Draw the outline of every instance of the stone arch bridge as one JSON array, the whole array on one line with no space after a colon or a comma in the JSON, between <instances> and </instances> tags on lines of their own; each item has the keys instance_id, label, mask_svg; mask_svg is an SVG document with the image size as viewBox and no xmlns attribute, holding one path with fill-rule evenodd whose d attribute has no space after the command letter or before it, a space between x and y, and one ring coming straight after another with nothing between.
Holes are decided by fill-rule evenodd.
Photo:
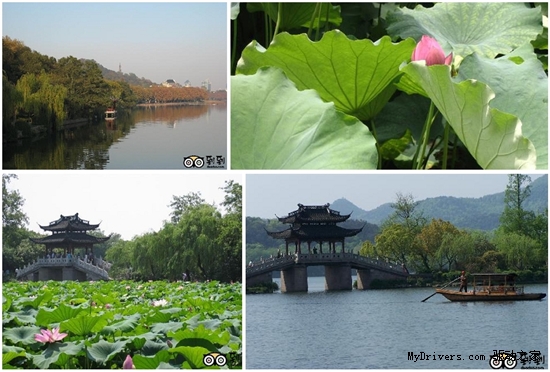
<instances>
[{"instance_id":1,"label":"stone arch bridge","mask_svg":"<svg viewBox=\"0 0 550 372\"><path fill-rule=\"evenodd\" d=\"M286 255L278 258L272 258L254 263L246 268L246 286L250 287L260 283L271 282L273 271L281 271L281 292L302 292L308 290L307 277L307 266L325 266L325 290L352 290L352 269L357 269L357 289L369 289L374 279L388 280L404 280L410 275L402 265L387 262L351 253L331 253L303 254L299 253Z\"/></svg>"}]
</instances>

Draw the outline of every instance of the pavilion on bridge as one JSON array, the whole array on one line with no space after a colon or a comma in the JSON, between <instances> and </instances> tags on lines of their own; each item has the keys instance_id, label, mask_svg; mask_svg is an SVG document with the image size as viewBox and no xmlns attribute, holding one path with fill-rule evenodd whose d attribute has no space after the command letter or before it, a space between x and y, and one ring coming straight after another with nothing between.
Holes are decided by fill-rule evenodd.
<instances>
[{"instance_id":1,"label":"pavilion on bridge","mask_svg":"<svg viewBox=\"0 0 550 372\"><path fill-rule=\"evenodd\" d=\"M92 224L88 221L80 218L77 212L75 215L67 216L61 215L59 219L51 222L46 226L38 225L44 230L53 233L43 238L29 238L32 242L45 245L45 254L43 258L38 258L36 262L30 263L23 268L17 270L17 278L24 280L74 280L105 279L109 278L107 271L111 265L99 258L95 257L93 251L94 244L100 244L108 241L111 237L96 237L87 233L99 228L99 224ZM54 252L54 249L63 249L63 254Z\"/></svg>"},{"instance_id":2,"label":"pavilion on bridge","mask_svg":"<svg viewBox=\"0 0 550 372\"><path fill-rule=\"evenodd\" d=\"M306 206L302 204L298 204L298 209L290 213L284 217L277 217L281 223L290 224L289 228L283 231L273 232L267 231L268 235L276 239L284 239L286 244L286 255L289 255L289 244L293 242L295 246L294 253L298 254L302 254L302 242L307 243L308 253L317 253L317 248L312 248L311 243L319 242L319 253L323 253L323 242L328 242L328 253L336 253L336 243L341 243L342 253L345 253L345 238L354 236L361 232L364 227L353 229L343 228L336 224L346 221L352 214L341 215L340 212L330 209L330 204L327 204L319 206Z\"/></svg>"},{"instance_id":3,"label":"pavilion on bridge","mask_svg":"<svg viewBox=\"0 0 550 372\"><path fill-rule=\"evenodd\" d=\"M59 219L51 222L46 226L39 225L43 230L52 232L52 234L44 238L30 238L35 243L46 245L46 254L53 258L54 255L53 248L62 248L64 251L63 257L68 254L75 255L75 249L82 248L84 249L82 257L86 256L93 257L93 245L102 243L108 241L111 237L96 237L88 234L88 231L96 230L100 224L90 224L89 221L81 219L77 213L73 216L65 216L61 215Z\"/></svg>"}]
</instances>

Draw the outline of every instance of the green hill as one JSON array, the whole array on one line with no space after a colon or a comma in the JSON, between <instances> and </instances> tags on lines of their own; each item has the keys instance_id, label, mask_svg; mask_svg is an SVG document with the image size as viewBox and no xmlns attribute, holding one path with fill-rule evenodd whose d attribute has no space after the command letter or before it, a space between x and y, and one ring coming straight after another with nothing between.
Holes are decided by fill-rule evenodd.
<instances>
[{"instance_id":1,"label":"green hill","mask_svg":"<svg viewBox=\"0 0 550 372\"><path fill-rule=\"evenodd\" d=\"M504 190L503 192L484 196L480 198L460 198L445 196L430 198L420 201L418 207L428 219L434 218L448 221L459 228L477 229L489 231L498 227L500 217L504 209ZM380 225L393 211L389 202L369 211L366 211L358 207L346 199L342 198L334 201L330 207L343 213L352 213L352 218L365 220L373 224ZM539 213L544 212L548 207L548 176L544 175L531 183L531 194L526 203L526 209Z\"/></svg>"}]
</instances>

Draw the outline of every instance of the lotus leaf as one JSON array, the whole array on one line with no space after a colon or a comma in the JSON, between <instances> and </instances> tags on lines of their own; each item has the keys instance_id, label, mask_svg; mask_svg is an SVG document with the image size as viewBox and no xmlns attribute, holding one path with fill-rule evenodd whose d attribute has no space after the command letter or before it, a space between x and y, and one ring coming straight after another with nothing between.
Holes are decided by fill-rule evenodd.
<instances>
[{"instance_id":1,"label":"lotus leaf","mask_svg":"<svg viewBox=\"0 0 550 372\"><path fill-rule=\"evenodd\" d=\"M536 155L534 145L522 135L521 126L521 121L515 116L490 107L489 103L494 97L494 93L486 84L473 80L466 80L456 84L451 77L450 66L440 65L427 66L422 61L410 63L402 69L413 81L424 89L466 147L482 168L487 169L534 169L536 165Z\"/></svg>"},{"instance_id":2,"label":"lotus leaf","mask_svg":"<svg viewBox=\"0 0 550 372\"><path fill-rule=\"evenodd\" d=\"M376 42L368 40L352 40L338 30L326 32L320 42L312 42L305 34L295 35L279 33L266 51L254 41L244 49L236 73L249 75L254 74L261 66L273 66L283 69L288 78L294 82L299 90L314 89L324 101L334 103L337 109L347 114L356 116L359 120L367 120L373 117L392 94L392 84L401 74L399 67L404 61L409 61L415 44L412 38L395 44L386 36ZM232 90L240 94L240 88L233 86Z\"/></svg>"},{"instance_id":3,"label":"lotus leaf","mask_svg":"<svg viewBox=\"0 0 550 372\"><path fill-rule=\"evenodd\" d=\"M428 35L434 38L443 45L447 52L451 51L456 55L465 56L474 53L492 58L499 54L505 54L517 47L536 39L537 35L542 32L540 8L529 8L520 3L497 3L461 2L453 3L443 2L435 4L432 8L425 8L420 5L413 10L405 8L398 8L387 16L388 26L387 31L394 38L399 37L403 39L411 37L418 41L424 35Z\"/></svg>"},{"instance_id":4,"label":"lotus leaf","mask_svg":"<svg viewBox=\"0 0 550 372\"><path fill-rule=\"evenodd\" d=\"M377 155L374 139L366 126L354 117L348 116L336 110L333 104L322 102L313 90L299 91L280 69L266 68L251 76L232 76L232 93L231 128L232 132L231 165L233 169L375 169L377 164Z\"/></svg>"}]
</instances>

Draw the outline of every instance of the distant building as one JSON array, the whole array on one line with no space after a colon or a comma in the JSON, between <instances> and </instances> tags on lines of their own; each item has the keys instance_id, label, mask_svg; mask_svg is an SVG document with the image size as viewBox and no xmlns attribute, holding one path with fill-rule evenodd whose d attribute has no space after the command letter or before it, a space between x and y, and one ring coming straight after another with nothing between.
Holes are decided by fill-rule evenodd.
<instances>
[{"instance_id":1,"label":"distant building","mask_svg":"<svg viewBox=\"0 0 550 372\"><path fill-rule=\"evenodd\" d=\"M201 87L207 91L210 92L211 90L211 84L209 80L209 79L204 80L206 81L201 82Z\"/></svg>"},{"instance_id":2,"label":"distant building","mask_svg":"<svg viewBox=\"0 0 550 372\"><path fill-rule=\"evenodd\" d=\"M183 85L185 87L191 87L191 82L188 80L186 80Z\"/></svg>"},{"instance_id":3,"label":"distant building","mask_svg":"<svg viewBox=\"0 0 550 372\"><path fill-rule=\"evenodd\" d=\"M162 86L167 87L180 87L180 86L175 80L171 79L167 79L166 81L162 83Z\"/></svg>"}]
</instances>

